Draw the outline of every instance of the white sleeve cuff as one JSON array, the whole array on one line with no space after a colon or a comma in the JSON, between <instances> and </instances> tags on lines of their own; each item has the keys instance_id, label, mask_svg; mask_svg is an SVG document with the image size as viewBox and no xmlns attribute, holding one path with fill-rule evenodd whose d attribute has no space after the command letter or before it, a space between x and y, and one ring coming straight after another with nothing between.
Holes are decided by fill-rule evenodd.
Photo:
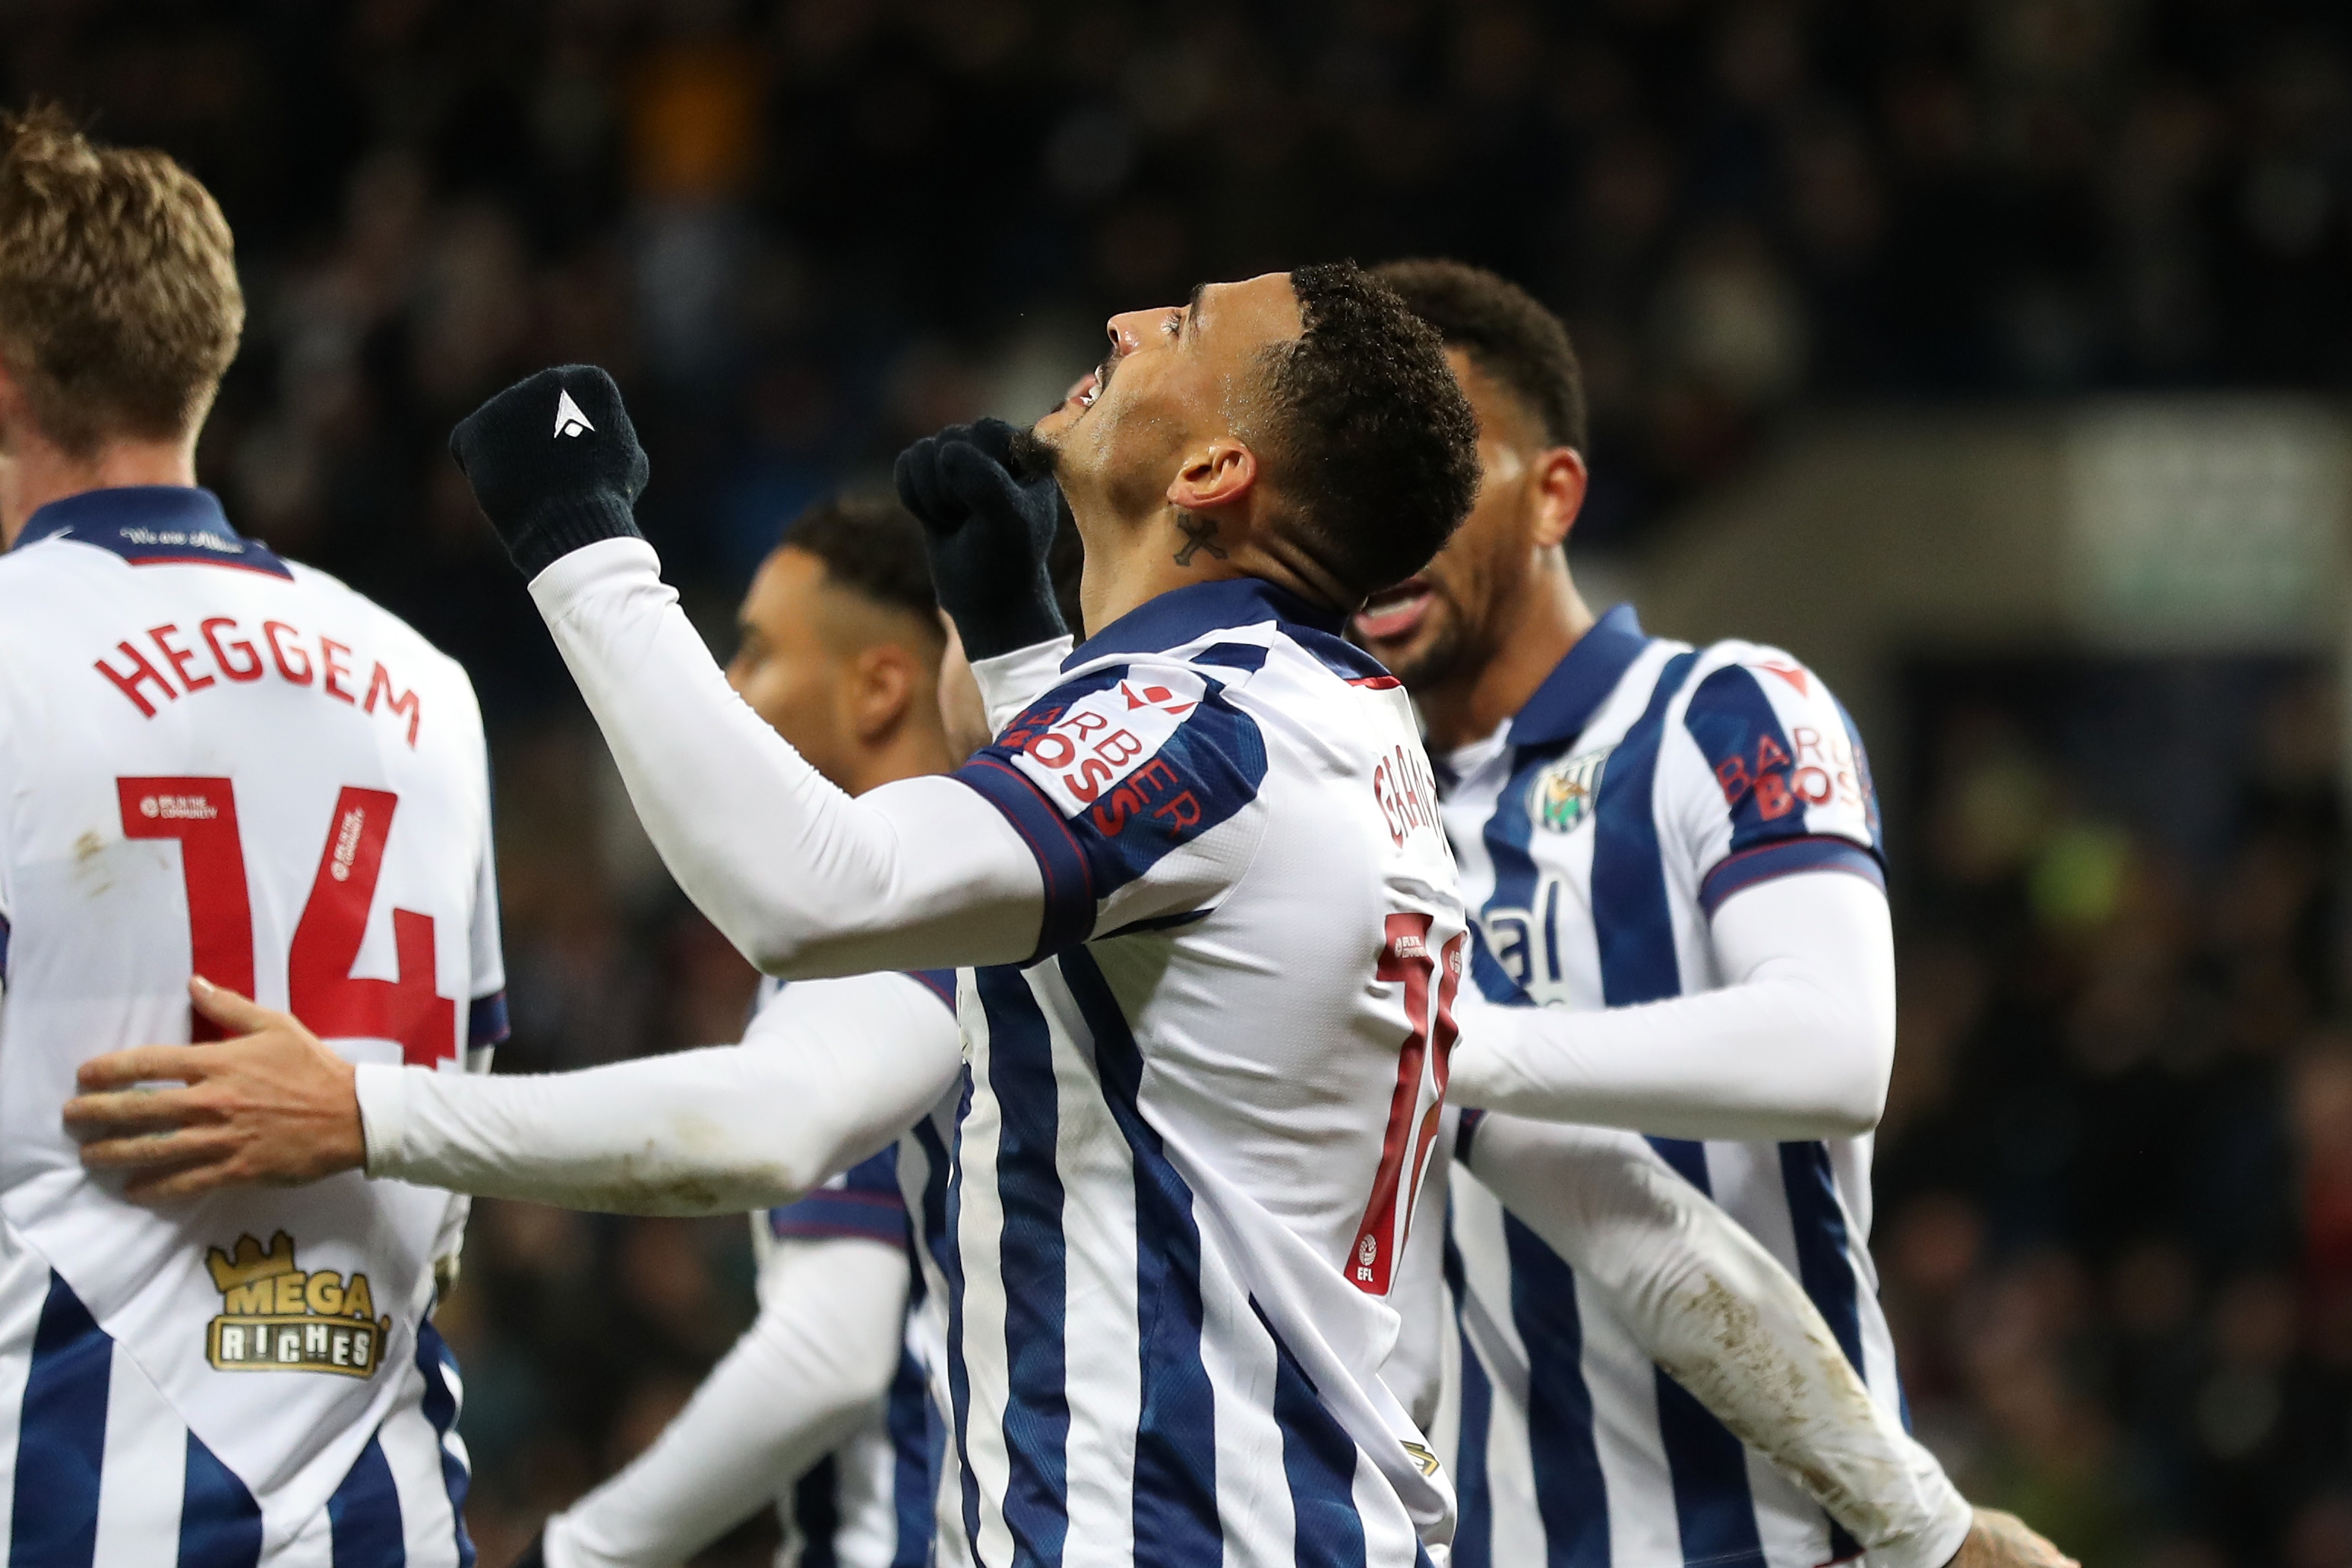
<instances>
[{"instance_id":1,"label":"white sleeve cuff","mask_svg":"<svg viewBox=\"0 0 2352 1568\"><path fill-rule=\"evenodd\" d=\"M365 1152L364 1171L369 1177L399 1177L398 1162L405 1139L408 1120L407 1080L411 1072L431 1070L401 1065L361 1064L354 1068L354 1083L361 1114Z\"/></svg>"},{"instance_id":2,"label":"white sleeve cuff","mask_svg":"<svg viewBox=\"0 0 2352 1568\"><path fill-rule=\"evenodd\" d=\"M1944 1568L1957 1555L1973 1526L1974 1510L1943 1470L1939 1461L1921 1445L1912 1440L1914 1478L1934 1514L1932 1523L1914 1533L1871 1547L1864 1558L1866 1568Z\"/></svg>"}]
</instances>

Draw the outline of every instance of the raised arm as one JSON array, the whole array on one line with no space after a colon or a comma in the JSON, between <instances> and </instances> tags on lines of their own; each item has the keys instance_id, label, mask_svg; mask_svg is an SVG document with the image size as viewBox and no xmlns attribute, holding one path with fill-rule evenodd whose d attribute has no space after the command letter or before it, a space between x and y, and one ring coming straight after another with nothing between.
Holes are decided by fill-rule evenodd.
<instances>
[{"instance_id":1,"label":"raised arm","mask_svg":"<svg viewBox=\"0 0 2352 1568\"><path fill-rule=\"evenodd\" d=\"M639 816L678 883L730 939L766 973L799 977L1019 961L1033 953L1040 928L1043 889L1035 856L1001 814L964 785L940 779L905 780L852 800L826 781L735 696L677 605L631 514L648 468L612 379L593 367L570 366L543 372L492 397L453 433L452 449L531 591L616 760Z\"/></svg>"},{"instance_id":2,"label":"raised arm","mask_svg":"<svg viewBox=\"0 0 2352 1568\"><path fill-rule=\"evenodd\" d=\"M1473 1122L1461 1158L1507 1208L1605 1296L1643 1349L1739 1437L1766 1456L1865 1546L1877 1568L1937 1568L1951 1560L1970 1531L1972 1511L1932 1456L1905 1433L1897 1417L1873 1399L1802 1289L1752 1237L1631 1133L1538 1123L1491 1114Z\"/></svg>"},{"instance_id":3,"label":"raised arm","mask_svg":"<svg viewBox=\"0 0 2352 1568\"><path fill-rule=\"evenodd\" d=\"M1591 1011L1493 1005L1466 986L1460 1004L1464 1036L1452 1058L1449 1100L1465 1106L1696 1139L1805 1140L1854 1135L1874 1128L1884 1104L1895 1045L1894 962L1890 918L1885 895L1868 879L1837 871L1820 871L1758 883L1728 898L1714 913L1712 933L1721 987L1664 1001Z\"/></svg>"}]
</instances>

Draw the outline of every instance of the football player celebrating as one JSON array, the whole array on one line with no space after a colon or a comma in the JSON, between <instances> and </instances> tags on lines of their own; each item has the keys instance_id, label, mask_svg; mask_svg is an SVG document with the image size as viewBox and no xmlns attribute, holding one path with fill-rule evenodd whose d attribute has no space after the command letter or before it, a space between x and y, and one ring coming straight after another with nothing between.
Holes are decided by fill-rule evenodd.
<instances>
[{"instance_id":1,"label":"football player celebrating","mask_svg":"<svg viewBox=\"0 0 2352 1568\"><path fill-rule=\"evenodd\" d=\"M1339 635L1365 592L1418 571L1467 511L1476 482L1475 423L1433 332L1359 269L1342 264L1202 288L1186 304L1116 317L1103 372L1034 431L1035 457L1052 456L1086 546L1087 653L1004 739L947 778L899 780L849 799L740 702L677 607L630 514L646 467L610 378L580 367L545 372L499 395L460 426L453 444L587 697L655 843L688 893L763 971L787 979L957 965L969 1072L949 1197L948 1371L965 1533L983 1562L1008 1559L1412 1564L1452 1533L1452 1491L1378 1373L1397 1328L1385 1297L1434 1127L1446 1007L1467 948L1452 863L1433 811L1403 827L1381 801L1419 735L1394 680ZM963 542L971 582L1043 559L1043 542L974 532ZM958 616L971 654L1042 640L1034 629ZM943 485L991 482L970 447L950 445L937 465Z\"/></svg>"},{"instance_id":2,"label":"football player celebrating","mask_svg":"<svg viewBox=\"0 0 2352 1568\"><path fill-rule=\"evenodd\" d=\"M1357 637L1402 677L1420 705L1477 932L1476 988L1497 1007L1469 1006L1451 1086L1456 1102L1643 1131L1674 1168L1717 1200L1802 1281L1857 1373L1890 1413L1901 1397L1870 1255L1870 1145L1894 1052L1893 954L1872 779L1859 736L1819 678L1780 650L1733 641L1698 649L1643 634L1629 605L1595 618L1576 591L1562 547L1585 493L1583 403L1575 356L1559 320L1507 280L1454 262L1409 262L1379 271L1439 332L1481 419L1482 491L1471 519L1428 568L1374 597L1351 623ZM1457 1482L1464 1504L1455 1562L1741 1563L1798 1568L1853 1554L1857 1544L1781 1474L1761 1465L1661 1368L1561 1258L1479 1184L1478 1120L1466 1116L1453 1222L1465 1349ZM2059 1561L2057 1553L2007 1516L1985 1513L1967 1546L1980 1560Z\"/></svg>"},{"instance_id":3,"label":"football player celebrating","mask_svg":"<svg viewBox=\"0 0 2352 1568\"><path fill-rule=\"evenodd\" d=\"M226 224L204 187L163 153L94 146L53 110L0 120L0 1530L16 1563L470 1563L454 1371L427 1316L439 1271L454 1269L465 1206L444 1193L344 1175L302 1191L227 1191L152 1207L127 1202L121 1180L85 1169L57 1116L82 1058L139 1041L217 1039L255 996L299 1011L342 1064L373 1061L454 1075L485 1061L504 1024L485 746L474 695L461 669L381 607L239 535L193 472L197 433L240 335L243 309ZM153 1171L131 1183L130 1197L156 1196Z\"/></svg>"}]
</instances>

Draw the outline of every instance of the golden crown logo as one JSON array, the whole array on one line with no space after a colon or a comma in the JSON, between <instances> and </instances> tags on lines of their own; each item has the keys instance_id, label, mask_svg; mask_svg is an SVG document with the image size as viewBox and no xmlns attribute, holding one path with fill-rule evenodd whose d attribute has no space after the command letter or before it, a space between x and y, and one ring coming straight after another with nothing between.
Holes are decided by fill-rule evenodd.
<instances>
[{"instance_id":1,"label":"golden crown logo","mask_svg":"<svg viewBox=\"0 0 2352 1568\"><path fill-rule=\"evenodd\" d=\"M281 1229L274 1235L266 1252L250 1234L239 1237L233 1257L217 1247L208 1249L207 1268L218 1289L226 1293L257 1280L297 1272L293 1242L289 1236Z\"/></svg>"},{"instance_id":2,"label":"golden crown logo","mask_svg":"<svg viewBox=\"0 0 2352 1568\"><path fill-rule=\"evenodd\" d=\"M282 1230L276 1233L266 1248L249 1234L241 1236L231 1249L208 1248L206 1267L223 1298L223 1312L209 1323L206 1358L216 1370L319 1372L364 1378L374 1375L392 1327L389 1315L377 1316L367 1275L355 1272L347 1279L331 1268L306 1272L298 1268L295 1239Z\"/></svg>"}]
</instances>

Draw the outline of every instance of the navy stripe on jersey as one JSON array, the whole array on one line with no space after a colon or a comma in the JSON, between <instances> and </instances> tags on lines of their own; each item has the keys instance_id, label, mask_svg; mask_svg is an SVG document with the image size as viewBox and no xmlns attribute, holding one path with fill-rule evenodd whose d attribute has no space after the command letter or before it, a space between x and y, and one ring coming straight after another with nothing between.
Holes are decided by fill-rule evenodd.
<instances>
[{"instance_id":1,"label":"navy stripe on jersey","mask_svg":"<svg viewBox=\"0 0 2352 1568\"><path fill-rule=\"evenodd\" d=\"M1734 894L1780 877L1821 870L1841 871L1862 878L1885 893L1885 870L1875 856L1847 839L1823 835L1772 841L1727 857L1706 874L1700 889L1700 906L1710 917Z\"/></svg>"},{"instance_id":2,"label":"navy stripe on jersey","mask_svg":"<svg viewBox=\"0 0 2352 1568\"><path fill-rule=\"evenodd\" d=\"M395 1481L378 1438L373 1436L329 1501L333 1568L404 1568L405 1554L404 1531Z\"/></svg>"},{"instance_id":3,"label":"navy stripe on jersey","mask_svg":"<svg viewBox=\"0 0 2352 1568\"><path fill-rule=\"evenodd\" d=\"M10 1568L86 1568L93 1560L113 1345L64 1279L54 1272L38 1321L22 1405L14 1481L14 1507L9 1553Z\"/></svg>"},{"instance_id":4,"label":"navy stripe on jersey","mask_svg":"<svg viewBox=\"0 0 2352 1568\"><path fill-rule=\"evenodd\" d=\"M922 1368L904 1347L887 1395L885 1421L892 1449L894 1509L897 1533L890 1568L927 1568L934 1531L933 1510L938 1478L940 1426L929 1394Z\"/></svg>"},{"instance_id":5,"label":"navy stripe on jersey","mask_svg":"<svg viewBox=\"0 0 2352 1568\"><path fill-rule=\"evenodd\" d=\"M921 1241L929 1250L944 1279L950 1277L951 1250L948 1203L951 1163L948 1150L930 1117L927 1115L910 1130L922 1150L926 1167L922 1198ZM970 1087L968 1077L965 1081L964 1099L968 1105ZM915 1282L919 1286L922 1277L918 1273Z\"/></svg>"},{"instance_id":6,"label":"navy stripe on jersey","mask_svg":"<svg viewBox=\"0 0 2352 1568\"><path fill-rule=\"evenodd\" d=\"M841 1524L836 1490L838 1469L835 1456L829 1454L803 1473L793 1489L792 1515L802 1542L796 1568L836 1568L835 1539Z\"/></svg>"},{"instance_id":7,"label":"navy stripe on jersey","mask_svg":"<svg viewBox=\"0 0 2352 1568\"><path fill-rule=\"evenodd\" d=\"M1490 944L1490 963L1517 987L1537 976L1536 936L1524 918L1499 919L1493 910L1528 911L1533 904L1538 874L1529 847L1533 826L1528 805L1536 775L1568 748L1568 740L1513 751L1513 771L1483 832L1494 872L1494 888L1485 907L1488 916L1476 922L1484 944ZM1553 942L1550 979L1559 979L1557 943ZM1504 951L1491 952L1491 944L1500 944Z\"/></svg>"},{"instance_id":8,"label":"navy stripe on jersey","mask_svg":"<svg viewBox=\"0 0 2352 1568\"><path fill-rule=\"evenodd\" d=\"M1848 1230L1838 1197L1828 1150L1821 1142L1788 1142L1779 1146L1783 1184L1792 1223L1801 1281L1858 1374L1864 1371L1857 1283L1848 1248Z\"/></svg>"},{"instance_id":9,"label":"navy stripe on jersey","mask_svg":"<svg viewBox=\"0 0 2352 1568\"><path fill-rule=\"evenodd\" d=\"M5 976L9 945L13 929L11 921L4 915L0 915L0 976Z\"/></svg>"},{"instance_id":10,"label":"navy stripe on jersey","mask_svg":"<svg viewBox=\"0 0 2352 1568\"><path fill-rule=\"evenodd\" d=\"M1106 656L1122 653L1166 652L1211 632L1274 622L1295 638L1302 632L1318 633L1336 640L1344 627L1344 616L1313 605L1261 579L1243 577L1187 585L1160 595L1124 615L1074 648L1061 667L1068 671Z\"/></svg>"},{"instance_id":11,"label":"navy stripe on jersey","mask_svg":"<svg viewBox=\"0 0 2352 1568\"><path fill-rule=\"evenodd\" d=\"M950 775L976 790L1004 815L1036 858L1044 883L1044 903L1037 945L1027 963L1083 942L1091 932L1100 895L1096 891L1087 858L1065 820L1026 778L1003 761L982 753Z\"/></svg>"},{"instance_id":12,"label":"navy stripe on jersey","mask_svg":"<svg viewBox=\"0 0 2352 1568\"><path fill-rule=\"evenodd\" d=\"M953 1013L957 1007L957 971L938 969L904 972L932 993Z\"/></svg>"},{"instance_id":13,"label":"navy stripe on jersey","mask_svg":"<svg viewBox=\"0 0 2352 1568\"><path fill-rule=\"evenodd\" d=\"M1594 1437L1592 1401L1581 1369L1581 1324L1572 1277L1568 1266L1507 1210L1503 1221L1511 1268L1511 1311L1522 1343L1530 1348L1527 1416L1534 1488L1547 1538L1547 1568L1609 1568L1610 1533L1605 1486Z\"/></svg>"},{"instance_id":14,"label":"navy stripe on jersey","mask_svg":"<svg viewBox=\"0 0 2352 1568\"><path fill-rule=\"evenodd\" d=\"M973 787L1007 816L1038 860L1046 896L1038 944L1029 962L1070 950L1093 935L1100 901L1141 878L1171 852L1226 822L1255 798L1268 764L1258 724L1224 698L1224 684L1203 675L1203 693L1166 738L1114 784L1105 777L1101 795L1088 807L1068 817L1011 760L1061 737L1051 729L1074 702L1150 678L1121 665L1087 672L1046 694L1010 722L997 739L951 775Z\"/></svg>"},{"instance_id":15,"label":"navy stripe on jersey","mask_svg":"<svg viewBox=\"0 0 2352 1568\"><path fill-rule=\"evenodd\" d=\"M248 1489L190 1431L186 1440L182 1507L176 1563L178 1568L253 1568L258 1562L263 1538L262 1516Z\"/></svg>"},{"instance_id":16,"label":"navy stripe on jersey","mask_svg":"<svg viewBox=\"0 0 2352 1568\"><path fill-rule=\"evenodd\" d=\"M1776 839L1806 836L1807 801L1790 786L1794 747L1755 673L1742 665L1727 665L1712 671L1696 689L1685 710L1685 725L1704 754L1729 810L1732 830L1729 847L1733 855Z\"/></svg>"},{"instance_id":17,"label":"navy stripe on jersey","mask_svg":"<svg viewBox=\"0 0 2352 1568\"><path fill-rule=\"evenodd\" d=\"M58 534L113 552L132 565L206 564L247 570L291 580L291 571L265 546L238 535L229 524L218 499L206 489L161 485L118 487L82 492L42 506L27 521L16 542L17 548Z\"/></svg>"},{"instance_id":18,"label":"navy stripe on jersey","mask_svg":"<svg viewBox=\"0 0 2352 1568\"><path fill-rule=\"evenodd\" d=\"M1630 603L1611 608L1574 644L1511 721L1507 741L1514 747L1570 742L1578 736L1649 642Z\"/></svg>"},{"instance_id":19,"label":"navy stripe on jersey","mask_svg":"<svg viewBox=\"0 0 2352 1568\"><path fill-rule=\"evenodd\" d=\"M459 1414L457 1394L453 1384L456 1360L429 1317L420 1322L417 1334L416 1364L425 1385L419 1408L434 1429L446 1491L453 1516L454 1540L458 1568L474 1568L478 1555L466 1523L466 1504L471 1480L466 1465L450 1447L451 1436Z\"/></svg>"},{"instance_id":20,"label":"navy stripe on jersey","mask_svg":"<svg viewBox=\"0 0 2352 1568\"><path fill-rule=\"evenodd\" d=\"M1211 1383L1200 1352L1204 1324L1199 1236L1190 1188L1168 1160L1159 1133L1141 1117L1138 1104L1143 1060L1118 1000L1089 954L1066 954L1059 966L1090 1034L1107 1102L1132 1152L1136 1212L1138 1313L1143 1326L1139 1409L1133 1467L1133 1521L1137 1568L1181 1568L1219 1560L1223 1549L1217 1495L1214 1415Z\"/></svg>"},{"instance_id":21,"label":"navy stripe on jersey","mask_svg":"<svg viewBox=\"0 0 2352 1568\"><path fill-rule=\"evenodd\" d=\"M506 992L502 990L473 1000L468 1006L467 1044L470 1049L498 1045L509 1037L510 1029Z\"/></svg>"},{"instance_id":22,"label":"navy stripe on jersey","mask_svg":"<svg viewBox=\"0 0 2352 1568\"><path fill-rule=\"evenodd\" d=\"M1679 968L1654 815L1654 783L1666 710L1696 660L1696 653L1687 651L1670 659L1661 672L1648 706L1612 753L1595 802L1591 899L1606 1006L1616 1007L1670 998L1681 994Z\"/></svg>"},{"instance_id":23,"label":"navy stripe on jersey","mask_svg":"<svg viewBox=\"0 0 2352 1568\"><path fill-rule=\"evenodd\" d=\"M975 983L989 1020L988 1085L1001 1113L995 1177L1003 1214L999 1247L1005 1311L1004 1341L1010 1354L1008 1390L1003 1426L1008 1468L1003 1510L1018 1564L1059 1563L1067 1529L1067 1438L1070 1422L1065 1348L1067 1261L1062 1220L1065 1194L1055 1159L1059 1120L1051 1031L1027 982L1018 971L1002 966L975 970Z\"/></svg>"},{"instance_id":24,"label":"navy stripe on jersey","mask_svg":"<svg viewBox=\"0 0 2352 1568\"><path fill-rule=\"evenodd\" d=\"M1266 646L1254 643L1221 642L1203 648L1192 656L1192 662L1211 665L1254 673L1263 668L1270 651Z\"/></svg>"},{"instance_id":25,"label":"navy stripe on jersey","mask_svg":"<svg viewBox=\"0 0 2352 1568\"><path fill-rule=\"evenodd\" d=\"M905 1202L897 1178L897 1147L894 1143L844 1173L837 1185L828 1185L793 1203L772 1208L768 1215L770 1234L778 1238L863 1238L898 1247L908 1240Z\"/></svg>"},{"instance_id":26,"label":"navy stripe on jersey","mask_svg":"<svg viewBox=\"0 0 2352 1568\"><path fill-rule=\"evenodd\" d=\"M1494 1397L1492 1384L1461 1320L1468 1297L1465 1268L1450 1226L1444 1246L1443 1271L1456 1308L1454 1331L1460 1339L1459 1434L1454 1477L1457 1500L1457 1528L1453 1545L1452 1568L1493 1568L1493 1506L1487 1460L1487 1447ZM1465 1141L1471 1134L1467 1121L1457 1137Z\"/></svg>"},{"instance_id":27,"label":"navy stripe on jersey","mask_svg":"<svg viewBox=\"0 0 2352 1568\"><path fill-rule=\"evenodd\" d=\"M1294 1560L1298 1568L1365 1568L1367 1554L1362 1522L1353 1499L1353 1478L1359 1454L1355 1443L1322 1405L1311 1381L1260 1311L1260 1320L1276 1342L1276 1367L1272 1412L1283 1436L1284 1467L1293 1506L1295 1537Z\"/></svg>"}]
</instances>

